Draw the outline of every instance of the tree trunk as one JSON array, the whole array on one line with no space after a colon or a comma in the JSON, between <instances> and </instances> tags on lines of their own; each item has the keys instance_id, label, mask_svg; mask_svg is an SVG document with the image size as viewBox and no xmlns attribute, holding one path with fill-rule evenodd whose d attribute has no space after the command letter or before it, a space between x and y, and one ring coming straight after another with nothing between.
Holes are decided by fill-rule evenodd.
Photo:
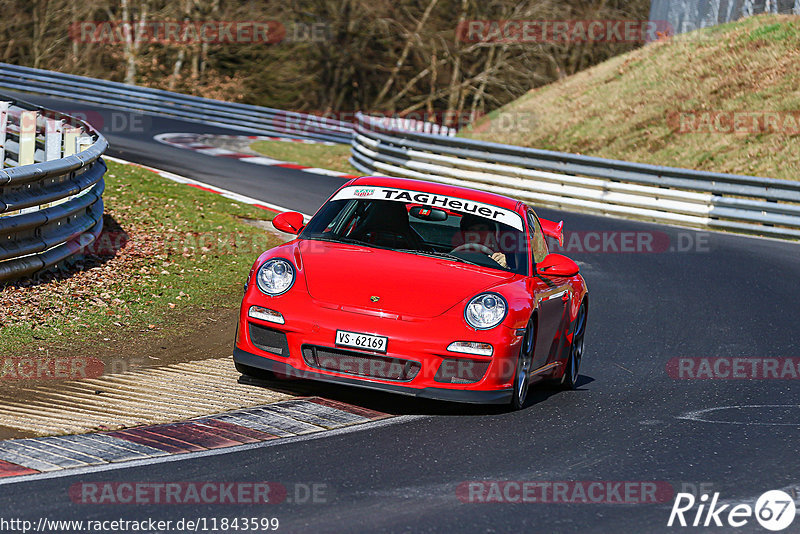
<instances>
[{"instance_id":1,"label":"tree trunk","mask_svg":"<svg viewBox=\"0 0 800 534\"><path fill-rule=\"evenodd\" d=\"M459 80L461 76L461 55L459 47L459 39L457 33L454 39L454 48L455 58L452 71L449 90L447 112L456 108L460 99L460 93L462 89ZM462 0L461 9L456 28L460 28L466 19L468 4L468 0ZM450 127L450 124L445 125Z\"/></svg>"},{"instance_id":2,"label":"tree trunk","mask_svg":"<svg viewBox=\"0 0 800 534\"><path fill-rule=\"evenodd\" d=\"M390 74L373 103L373 108L377 108L394 83L399 72L406 60L413 44L414 40L420 38L420 33L430 15L438 0L431 0L424 12L414 31L408 35L403 49Z\"/></svg>"},{"instance_id":3,"label":"tree trunk","mask_svg":"<svg viewBox=\"0 0 800 534\"><path fill-rule=\"evenodd\" d=\"M126 66L124 83L129 84L134 84L136 80L138 51L141 45L141 38L140 31L144 29L144 26L147 20L148 8L147 2L144 2L141 6L140 18L138 24L130 10L128 0L121 0L122 14L123 24L125 24L128 31L125 32L125 40L123 48Z\"/></svg>"},{"instance_id":4,"label":"tree trunk","mask_svg":"<svg viewBox=\"0 0 800 534\"><path fill-rule=\"evenodd\" d=\"M173 91L175 87L177 81L185 58L185 49L181 48L178 53L173 68L172 76L169 82L168 86L168 90Z\"/></svg>"}]
</instances>

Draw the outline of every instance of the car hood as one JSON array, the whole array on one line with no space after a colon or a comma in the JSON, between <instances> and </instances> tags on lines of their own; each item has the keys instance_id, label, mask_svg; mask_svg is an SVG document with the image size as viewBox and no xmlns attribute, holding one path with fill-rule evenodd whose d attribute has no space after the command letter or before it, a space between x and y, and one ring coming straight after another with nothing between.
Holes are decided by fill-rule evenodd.
<instances>
[{"instance_id":1,"label":"car hood","mask_svg":"<svg viewBox=\"0 0 800 534\"><path fill-rule=\"evenodd\" d=\"M304 273L309 293L315 299L343 307L387 312L403 316L432 317L440 315L470 296L514 278L514 274L497 270L477 267L449 260L352 245L309 240L302 240L297 244L302 258ZM379 297L378 302L373 302L373 297Z\"/></svg>"}]
</instances>

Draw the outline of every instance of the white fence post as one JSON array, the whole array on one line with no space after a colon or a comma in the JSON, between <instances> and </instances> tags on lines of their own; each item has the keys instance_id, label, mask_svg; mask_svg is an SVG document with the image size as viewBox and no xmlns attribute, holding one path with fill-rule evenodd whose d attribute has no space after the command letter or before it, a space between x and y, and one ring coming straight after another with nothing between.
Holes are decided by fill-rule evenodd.
<instances>
[{"instance_id":1,"label":"white fence post","mask_svg":"<svg viewBox=\"0 0 800 534\"><path fill-rule=\"evenodd\" d=\"M23 111L20 115L19 148L18 161L18 166L33 164L34 160L36 145L36 134L37 112L33 111Z\"/></svg>"},{"instance_id":2,"label":"white fence post","mask_svg":"<svg viewBox=\"0 0 800 534\"><path fill-rule=\"evenodd\" d=\"M10 104L10 102L0 101L0 169L4 169L6 156L5 153L7 138L8 115L8 111Z\"/></svg>"},{"instance_id":3,"label":"white fence post","mask_svg":"<svg viewBox=\"0 0 800 534\"><path fill-rule=\"evenodd\" d=\"M73 155L77 152L77 141L78 137L83 131L79 128L75 128L71 127L64 130L64 148L63 153L64 157L67 157Z\"/></svg>"},{"instance_id":4,"label":"white fence post","mask_svg":"<svg viewBox=\"0 0 800 534\"><path fill-rule=\"evenodd\" d=\"M8 115L9 102L0 101L0 169L4 168L5 156L5 150L6 134Z\"/></svg>"},{"instance_id":5,"label":"white fence post","mask_svg":"<svg viewBox=\"0 0 800 534\"><path fill-rule=\"evenodd\" d=\"M62 158L62 136L64 121L56 119L47 119L45 129L45 142L44 161L50 161ZM44 209L67 201L72 197L67 197L55 202L43 204L34 209Z\"/></svg>"},{"instance_id":6,"label":"white fence post","mask_svg":"<svg viewBox=\"0 0 800 534\"><path fill-rule=\"evenodd\" d=\"M45 161L50 161L61 158L63 141L62 137L64 120L47 119L46 123L45 144Z\"/></svg>"},{"instance_id":7,"label":"white fence post","mask_svg":"<svg viewBox=\"0 0 800 534\"><path fill-rule=\"evenodd\" d=\"M76 142L77 152L81 152L89 148L93 144L93 140L91 136L85 135L80 135Z\"/></svg>"}]
</instances>

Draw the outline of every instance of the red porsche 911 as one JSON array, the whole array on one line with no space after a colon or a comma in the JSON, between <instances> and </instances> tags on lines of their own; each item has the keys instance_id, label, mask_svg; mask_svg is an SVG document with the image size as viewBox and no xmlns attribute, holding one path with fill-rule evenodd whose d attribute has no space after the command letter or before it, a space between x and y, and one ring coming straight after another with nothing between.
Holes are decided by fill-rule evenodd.
<instances>
[{"instance_id":1,"label":"red porsche 911","mask_svg":"<svg viewBox=\"0 0 800 534\"><path fill-rule=\"evenodd\" d=\"M562 224L540 219L528 205L510 198L455 186L386 177L361 177L343 184L305 226L302 214L287 211L272 220L276 229L298 235L296 239L261 254L249 273L239 318L233 358L238 371L249 376L280 375L383 390L420 397L470 403L508 404L515 409L523 407L530 384L547 381L568 389L576 387L583 349L588 309L587 287L576 263L561 255L549 253L545 235L562 240Z\"/></svg>"}]
</instances>

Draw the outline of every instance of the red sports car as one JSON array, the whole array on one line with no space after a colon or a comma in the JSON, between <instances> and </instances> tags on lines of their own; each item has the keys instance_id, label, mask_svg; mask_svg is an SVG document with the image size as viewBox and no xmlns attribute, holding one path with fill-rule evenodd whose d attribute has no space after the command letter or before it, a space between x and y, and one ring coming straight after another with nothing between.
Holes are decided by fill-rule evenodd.
<instances>
[{"instance_id":1,"label":"red sports car","mask_svg":"<svg viewBox=\"0 0 800 534\"><path fill-rule=\"evenodd\" d=\"M272 220L276 229L298 235L296 239L263 253L252 267L245 288L234 349L236 370L247 375L273 374L338 383L457 402L507 404L516 410L524 405L530 383L546 380L571 390L577 384L588 311L587 289L576 262L548 251L546 236L562 239L562 224L539 219L529 206L510 198L455 186L386 177L361 177L343 184L305 226L302 214L287 211Z\"/></svg>"}]
</instances>

